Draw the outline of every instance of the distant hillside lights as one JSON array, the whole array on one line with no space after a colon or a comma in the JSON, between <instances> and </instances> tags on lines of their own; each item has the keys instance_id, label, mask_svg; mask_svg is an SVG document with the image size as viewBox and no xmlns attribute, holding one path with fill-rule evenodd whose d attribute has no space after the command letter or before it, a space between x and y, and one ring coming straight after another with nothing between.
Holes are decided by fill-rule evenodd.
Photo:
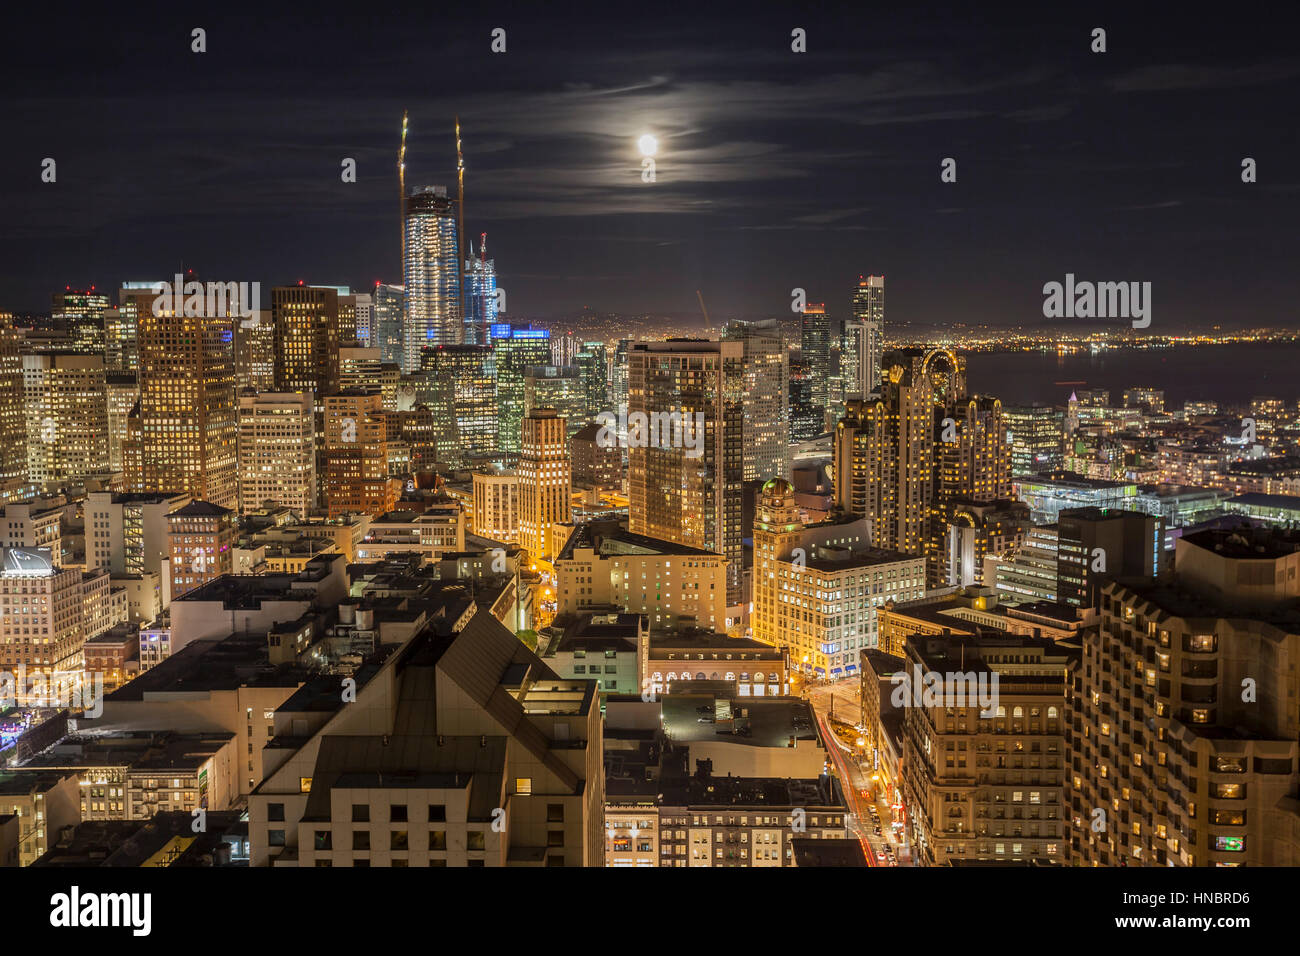
<instances>
[{"instance_id":1,"label":"distant hillside lights","mask_svg":"<svg viewBox=\"0 0 1300 956\"><path fill-rule=\"evenodd\" d=\"M1151 323L1151 282L1101 282L1081 281L1076 283L1074 274L1067 273L1064 284L1052 280L1042 287L1044 296L1043 315L1048 318L1131 318L1133 328L1147 328Z\"/></svg>"},{"instance_id":2,"label":"distant hillside lights","mask_svg":"<svg viewBox=\"0 0 1300 956\"><path fill-rule=\"evenodd\" d=\"M82 717L97 718L103 713L104 677L102 671L88 675L81 671L56 671L53 675L37 672L28 676L25 666L19 665L17 672L0 671L0 711L20 706L64 709L82 712Z\"/></svg>"},{"instance_id":3,"label":"distant hillside lights","mask_svg":"<svg viewBox=\"0 0 1300 956\"><path fill-rule=\"evenodd\" d=\"M257 315L261 308L260 282L185 282L183 274L176 274L172 283L158 282L151 286L152 291L158 294L152 305L153 315L177 314L192 317L236 316L247 319Z\"/></svg>"},{"instance_id":4,"label":"distant hillside lights","mask_svg":"<svg viewBox=\"0 0 1300 956\"><path fill-rule=\"evenodd\" d=\"M595 417L601 427L596 437L596 444L602 448L617 448L622 443L624 447L633 448L651 447L660 449L681 448L686 450L686 458L699 458L703 456L705 422L703 413L697 411L693 416L678 411L645 413L641 411L629 412L626 405L621 405L618 413L604 411Z\"/></svg>"}]
</instances>

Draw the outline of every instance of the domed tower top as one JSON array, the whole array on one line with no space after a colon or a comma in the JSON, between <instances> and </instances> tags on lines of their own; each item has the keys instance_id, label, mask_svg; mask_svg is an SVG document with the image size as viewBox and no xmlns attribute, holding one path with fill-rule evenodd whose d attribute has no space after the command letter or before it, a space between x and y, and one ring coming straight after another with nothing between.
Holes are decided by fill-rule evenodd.
<instances>
[{"instance_id":1,"label":"domed tower top","mask_svg":"<svg viewBox=\"0 0 1300 956\"><path fill-rule=\"evenodd\" d=\"M765 482L761 489L762 498L774 499L774 503L779 503L785 499L793 496L794 488L788 480L780 477L774 477Z\"/></svg>"}]
</instances>

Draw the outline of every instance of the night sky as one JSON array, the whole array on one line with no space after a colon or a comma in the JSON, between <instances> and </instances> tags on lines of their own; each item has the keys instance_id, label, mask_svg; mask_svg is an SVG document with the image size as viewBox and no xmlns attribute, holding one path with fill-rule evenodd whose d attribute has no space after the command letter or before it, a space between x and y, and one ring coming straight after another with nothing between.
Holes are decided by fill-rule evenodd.
<instances>
[{"instance_id":1,"label":"night sky","mask_svg":"<svg viewBox=\"0 0 1300 956\"><path fill-rule=\"evenodd\" d=\"M7 10L1 61L0 310L47 311L52 290L168 276L183 263L209 279L354 285L400 280L396 155L403 108L411 111L407 185L455 184L453 113L463 121L469 235L486 232L511 315L525 317L595 310L693 313L700 288L713 316L787 314L793 286L842 313L858 272L885 273L889 322L1041 324L1042 285L1072 272L1084 280L1153 282L1153 333L1209 325L1296 325L1300 242L1300 64L1294 14L1253 5L1124 5L916 7L772 5L605 5L473 3L461 17L439 3L400 13L353 3L342 13L232 15L225 6L171 4L147 15L113 7L77 17L61 6ZM641 182L637 136L658 135L657 183ZM1106 27L1108 53L1090 53L1092 28ZM340 182L342 158L357 159L358 183ZM958 182L940 183L942 158L957 159ZM191 53L191 28L207 29L207 53ZM1241 183L1241 159L1258 161L1258 183ZM792 28L807 30L808 53L790 52ZM507 29L507 53L490 52L492 28ZM45 156L57 159L57 184L39 181Z\"/></svg>"}]
</instances>

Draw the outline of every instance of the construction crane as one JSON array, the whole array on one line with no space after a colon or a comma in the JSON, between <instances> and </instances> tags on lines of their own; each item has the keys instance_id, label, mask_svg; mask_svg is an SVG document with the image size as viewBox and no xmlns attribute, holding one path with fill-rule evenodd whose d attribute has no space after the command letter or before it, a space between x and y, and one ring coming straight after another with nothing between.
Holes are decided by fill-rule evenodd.
<instances>
[{"instance_id":1,"label":"construction crane","mask_svg":"<svg viewBox=\"0 0 1300 956\"><path fill-rule=\"evenodd\" d=\"M402 241L401 243L402 259L399 266L404 274L406 253L405 222L405 193L404 178L406 143L408 127L408 112L404 110L402 125L398 167L399 175L399 224L401 228Z\"/></svg>"},{"instance_id":2,"label":"construction crane","mask_svg":"<svg viewBox=\"0 0 1300 956\"><path fill-rule=\"evenodd\" d=\"M707 328L711 328L711 322L703 299L701 290L697 290L697 297L701 306Z\"/></svg>"},{"instance_id":3,"label":"construction crane","mask_svg":"<svg viewBox=\"0 0 1300 956\"><path fill-rule=\"evenodd\" d=\"M465 322L465 293L463 276L465 268L464 244L464 168L459 117L455 115L455 130L457 157L458 195L457 252L457 272L462 278L458 284L460 291L460 300L461 322Z\"/></svg>"}]
</instances>

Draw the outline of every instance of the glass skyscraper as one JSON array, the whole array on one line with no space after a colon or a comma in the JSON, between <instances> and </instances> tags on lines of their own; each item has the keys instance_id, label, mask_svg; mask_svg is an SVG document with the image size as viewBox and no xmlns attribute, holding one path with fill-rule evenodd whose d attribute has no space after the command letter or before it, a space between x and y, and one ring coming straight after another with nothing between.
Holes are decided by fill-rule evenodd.
<instances>
[{"instance_id":1,"label":"glass skyscraper","mask_svg":"<svg viewBox=\"0 0 1300 956\"><path fill-rule=\"evenodd\" d=\"M404 308L405 288L400 285L376 284L373 294L371 347L379 347L381 362L396 363L406 371L407 367L404 360L405 351ZM418 354L415 359L418 365Z\"/></svg>"},{"instance_id":2,"label":"glass skyscraper","mask_svg":"<svg viewBox=\"0 0 1300 956\"><path fill-rule=\"evenodd\" d=\"M497 405L499 448L504 452L515 454L521 452L521 432L526 402L525 379L529 368L549 364L551 352L550 330L516 328L507 323L498 323L488 329L494 352L497 381Z\"/></svg>"},{"instance_id":3,"label":"glass skyscraper","mask_svg":"<svg viewBox=\"0 0 1300 956\"><path fill-rule=\"evenodd\" d=\"M494 261L480 257L476 258L472 256L465 262L464 280L466 284L466 312L464 330L464 345L491 345L491 329L497 322L497 288Z\"/></svg>"},{"instance_id":4,"label":"glass skyscraper","mask_svg":"<svg viewBox=\"0 0 1300 956\"><path fill-rule=\"evenodd\" d=\"M406 294L403 370L409 372L419 369L421 364L420 348L460 344L461 333L461 265L459 257L455 203L449 198L445 186L429 186L412 190L406 201L404 283Z\"/></svg>"}]
</instances>

